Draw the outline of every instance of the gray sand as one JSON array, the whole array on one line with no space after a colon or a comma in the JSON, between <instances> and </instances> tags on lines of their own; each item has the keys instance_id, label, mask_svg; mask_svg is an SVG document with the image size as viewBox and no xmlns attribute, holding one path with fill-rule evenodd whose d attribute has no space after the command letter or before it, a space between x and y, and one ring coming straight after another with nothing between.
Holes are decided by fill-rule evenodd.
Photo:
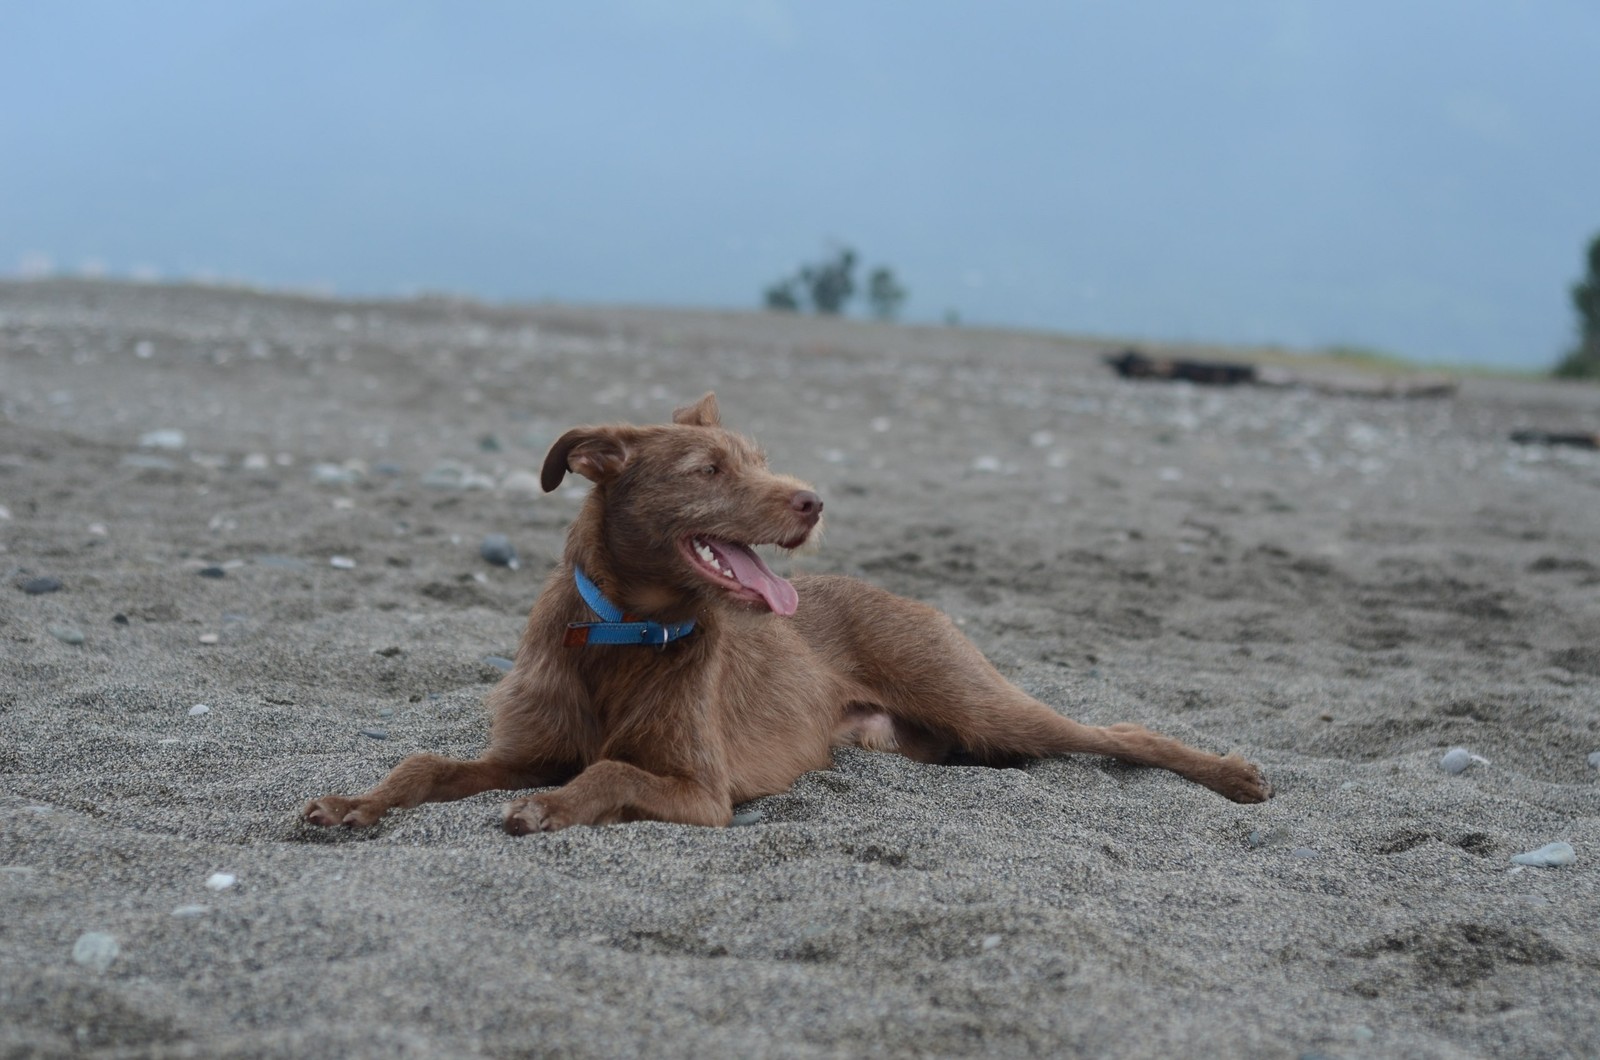
<instances>
[{"instance_id":1,"label":"gray sand","mask_svg":"<svg viewBox=\"0 0 1600 1060\"><path fill-rule=\"evenodd\" d=\"M351 304L219 290L51 282L0 285L0 894L0 1055L493 1057L989 1055L1552 1056L1589 1054L1600 1030L1600 775L1585 758L1600 747L1600 457L1509 445L1513 428L1600 428L1600 389L1472 379L1455 400L1399 401L1118 381L1093 358L1102 345L1041 336L641 310L487 307L447 301ZM369 833L321 832L296 821L307 797L364 788L410 751L476 754L486 733L480 704L562 539L581 487L539 496L526 488L550 440L575 422L657 419L714 386L730 423L759 437L777 467L815 481L831 517L824 547L791 568L856 574L947 610L1023 688L1088 723L1130 720L1262 763L1280 792L1269 805L1242 808L1167 774L1085 757L1001 770L929 767L856 751L757 804L757 824L717 831L649 823L512 840L498 830L498 794L397 814ZM1514 869L1509 857L1559 839L1578 850L1571 867ZM71 959L83 932L113 935L120 953L102 973ZM509 534L523 565L491 566L477 552L486 533ZM1455 745L1488 759L1452 776L1437 763ZM184 432L174 449L139 446L161 428ZM34 596L15 586L44 575L65 588ZM238 877L221 893L204 886L214 871Z\"/></svg>"}]
</instances>

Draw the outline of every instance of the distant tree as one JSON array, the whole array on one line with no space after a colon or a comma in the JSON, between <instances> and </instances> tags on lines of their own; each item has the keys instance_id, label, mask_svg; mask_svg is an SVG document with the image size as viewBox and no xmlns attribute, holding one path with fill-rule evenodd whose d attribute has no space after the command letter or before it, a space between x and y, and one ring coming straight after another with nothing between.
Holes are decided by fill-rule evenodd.
<instances>
[{"instance_id":1,"label":"distant tree","mask_svg":"<svg viewBox=\"0 0 1600 1060\"><path fill-rule=\"evenodd\" d=\"M891 269L880 266L869 274L867 295L873 316L880 320L892 320L896 318L901 305L905 300L908 293L905 288L898 283Z\"/></svg>"},{"instance_id":2,"label":"distant tree","mask_svg":"<svg viewBox=\"0 0 1600 1060\"><path fill-rule=\"evenodd\" d=\"M813 308L819 315L838 315L842 312L855 293L854 269L857 259L854 249L842 247L833 259L802 268L799 277L809 292Z\"/></svg>"},{"instance_id":3,"label":"distant tree","mask_svg":"<svg viewBox=\"0 0 1600 1060\"><path fill-rule=\"evenodd\" d=\"M1587 254L1588 274L1571 288L1571 298L1579 320L1579 343L1555 368L1554 375L1563 378L1600 379L1600 233L1590 241Z\"/></svg>"},{"instance_id":4,"label":"distant tree","mask_svg":"<svg viewBox=\"0 0 1600 1060\"><path fill-rule=\"evenodd\" d=\"M796 278L789 278L775 282L764 291L765 307L769 310L787 312L799 312L800 304Z\"/></svg>"},{"instance_id":5,"label":"distant tree","mask_svg":"<svg viewBox=\"0 0 1600 1060\"><path fill-rule=\"evenodd\" d=\"M847 246L838 249L832 256L815 263L802 265L794 275L778 280L763 290L763 303L768 310L792 312L799 311L803 300L813 312L822 315L838 315L844 312L857 292L855 269L859 259L854 249ZM893 319L908 296L890 268L882 265L869 273L867 294L872 314L880 319Z\"/></svg>"}]
</instances>

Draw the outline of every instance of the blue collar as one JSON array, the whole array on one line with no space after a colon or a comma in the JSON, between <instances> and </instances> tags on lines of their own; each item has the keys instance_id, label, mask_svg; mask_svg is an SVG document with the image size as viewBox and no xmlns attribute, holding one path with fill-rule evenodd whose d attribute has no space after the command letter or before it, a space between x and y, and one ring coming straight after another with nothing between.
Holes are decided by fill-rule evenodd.
<instances>
[{"instance_id":1,"label":"blue collar","mask_svg":"<svg viewBox=\"0 0 1600 1060\"><path fill-rule=\"evenodd\" d=\"M666 624L648 621L633 621L617 606L608 599L599 588L582 570L575 567L575 581L580 594L590 608L604 620L599 622L575 622L569 624L562 643L569 647L592 645L650 645L662 647L691 633L696 625L693 619L678 623Z\"/></svg>"}]
</instances>

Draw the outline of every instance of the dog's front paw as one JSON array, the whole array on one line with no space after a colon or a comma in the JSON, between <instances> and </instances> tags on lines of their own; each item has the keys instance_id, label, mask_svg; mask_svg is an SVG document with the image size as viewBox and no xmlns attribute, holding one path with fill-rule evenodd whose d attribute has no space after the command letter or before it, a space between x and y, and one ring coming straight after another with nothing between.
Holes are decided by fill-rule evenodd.
<instances>
[{"instance_id":1,"label":"dog's front paw","mask_svg":"<svg viewBox=\"0 0 1600 1060\"><path fill-rule=\"evenodd\" d=\"M309 823L323 827L339 825L350 827L366 827L375 823L382 815L383 810L362 799L330 795L308 802L302 813L302 818Z\"/></svg>"},{"instance_id":2,"label":"dog's front paw","mask_svg":"<svg viewBox=\"0 0 1600 1060\"><path fill-rule=\"evenodd\" d=\"M1215 790L1231 800L1240 803L1257 803L1266 801L1272 797L1272 788L1257 766L1235 755L1230 754L1222 759L1223 764L1229 768L1222 778L1222 784Z\"/></svg>"}]
</instances>

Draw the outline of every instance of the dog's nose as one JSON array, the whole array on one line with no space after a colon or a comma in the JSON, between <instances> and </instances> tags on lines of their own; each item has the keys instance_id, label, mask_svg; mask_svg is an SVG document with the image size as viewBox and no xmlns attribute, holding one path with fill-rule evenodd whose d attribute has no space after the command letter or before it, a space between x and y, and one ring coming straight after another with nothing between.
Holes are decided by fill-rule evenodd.
<instances>
[{"instance_id":1,"label":"dog's nose","mask_svg":"<svg viewBox=\"0 0 1600 1060\"><path fill-rule=\"evenodd\" d=\"M820 516L823 509L823 502L817 494L808 490L800 490L793 494L790 500L790 508L802 516Z\"/></svg>"}]
</instances>

